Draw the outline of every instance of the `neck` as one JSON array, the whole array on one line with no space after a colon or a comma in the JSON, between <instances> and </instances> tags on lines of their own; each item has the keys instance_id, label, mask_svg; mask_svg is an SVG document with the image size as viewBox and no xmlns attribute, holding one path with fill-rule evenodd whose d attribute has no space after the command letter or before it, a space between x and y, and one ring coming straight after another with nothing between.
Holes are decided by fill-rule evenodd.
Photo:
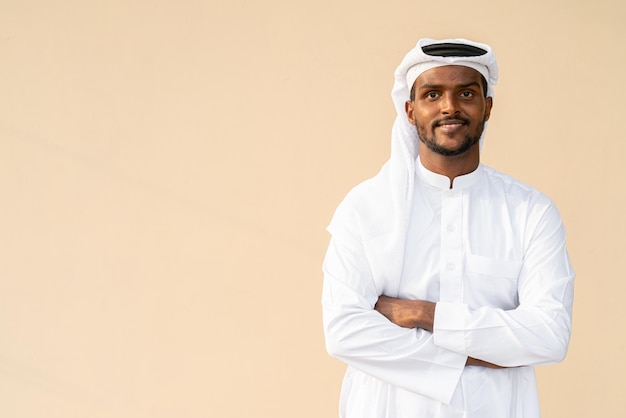
<instances>
[{"instance_id":1,"label":"neck","mask_svg":"<svg viewBox=\"0 0 626 418\"><path fill-rule=\"evenodd\" d=\"M432 152L427 146L420 142L419 146L420 160L425 168L435 173L446 176L450 179L450 188L452 188L454 180L456 177L471 173L476 170L480 162L479 153L479 148L478 144L463 154L455 156L445 156Z\"/></svg>"}]
</instances>

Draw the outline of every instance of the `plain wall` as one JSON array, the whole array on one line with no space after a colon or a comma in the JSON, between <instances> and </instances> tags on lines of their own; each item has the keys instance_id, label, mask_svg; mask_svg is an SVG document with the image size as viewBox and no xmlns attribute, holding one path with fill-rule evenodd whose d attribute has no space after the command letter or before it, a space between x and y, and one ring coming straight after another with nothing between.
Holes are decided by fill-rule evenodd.
<instances>
[{"instance_id":1,"label":"plain wall","mask_svg":"<svg viewBox=\"0 0 626 418\"><path fill-rule=\"evenodd\" d=\"M623 376L626 372L624 280L626 139L624 127L626 7L622 0L505 2L497 0L465 1L293 1L0 0L0 333L0 416L14 418L141 417L335 417L344 365L325 354L321 322L321 264L329 237L324 230L337 204L351 187L376 173L388 156L394 111L390 96L395 66L420 37L464 37L491 44L499 59L500 75L482 161L537 187L555 200L568 230L568 249L577 274L573 337L567 359L561 365L537 368L544 417L625 417Z\"/></svg>"}]
</instances>

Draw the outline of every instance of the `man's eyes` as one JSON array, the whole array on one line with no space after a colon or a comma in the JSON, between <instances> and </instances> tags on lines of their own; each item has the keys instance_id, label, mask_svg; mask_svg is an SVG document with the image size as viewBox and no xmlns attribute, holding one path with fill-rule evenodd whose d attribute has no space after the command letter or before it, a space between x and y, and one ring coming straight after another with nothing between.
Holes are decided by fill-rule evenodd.
<instances>
[{"instance_id":1,"label":"man's eyes","mask_svg":"<svg viewBox=\"0 0 626 418\"><path fill-rule=\"evenodd\" d=\"M425 94L424 97L431 100L440 98L443 95L439 92L435 91L430 91ZM463 91L459 93L459 97L466 99L473 98L476 94L472 91Z\"/></svg>"}]
</instances>

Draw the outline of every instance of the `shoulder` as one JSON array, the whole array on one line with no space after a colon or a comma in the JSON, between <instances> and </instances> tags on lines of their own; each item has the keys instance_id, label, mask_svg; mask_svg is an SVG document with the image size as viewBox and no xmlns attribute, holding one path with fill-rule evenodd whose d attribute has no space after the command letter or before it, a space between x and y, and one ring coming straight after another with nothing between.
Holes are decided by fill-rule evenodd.
<instances>
[{"instance_id":1,"label":"shoulder","mask_svg":"<svg viewBox=\"0 0 626 418\"><path fill-rule=\"evenodd\" d=\"M393 207L388 167L384 165L380 172L375 176L362 182L351 189L337 207L327 230L334 235L343 231L348 232L353 236L362 234L371 235L370 229L374 226L382 229L392 217Z\"/></svg>"},{"instance_id":2,"label":"shoulder","mask_svg":"<svg viewBox=\"0 0 626 418\"><path fill-rule=\"evenodd\" d=\"M487 182L488 188L496 192L502 193L508 200L517 200L534 204L543 205L553 205L552 200L546 195L534 187L515 178L509 175L496 170L490 167L483 165L483 169Z\"/></svg>"},{"instance_id":3,"label":"shoulder","mask_svg":"<svg viewBox=\"0 0 626 418\"><path fill-rule=\"evenodd\" d=\"M498 171L490 167L483 166L487 185L486 187L487 193L498 195L500 199L504 200L508 208L518 212L518 215L525 217L529 227L536 227L540 224L546 223L555 226L561 224L561 217L559 211L550 197L537 189L511 176Z\"/></svg>"}]
</instances>

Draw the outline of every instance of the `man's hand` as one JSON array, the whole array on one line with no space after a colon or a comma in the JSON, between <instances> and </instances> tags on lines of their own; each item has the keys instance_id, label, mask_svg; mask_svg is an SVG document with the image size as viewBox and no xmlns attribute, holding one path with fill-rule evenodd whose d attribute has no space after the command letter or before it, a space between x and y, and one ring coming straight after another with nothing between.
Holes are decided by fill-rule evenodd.
<instances>
[{"instance_id":1,"label":"man's hand","mask_svg":"<svg viewBox=\"0 0 626 418\"><path fill-rule=\"evenodd\" d=\"M466 362L466 366L478 366L497 369L502 369L507 367L505 367L501 366L481 360L476 359L469 356Z\"/></svg>"},{"instance_id":2,"label":"man's hand","mask_svg":"<svg viewBox=\"0 0 626 418\"><path fill-rule=\"evenodd\" d=\"M396 325L407 328L421 328L432 332L433 328L435 307L435 303L429 301L419 300L409 300L394 298L383 295L379 297L374 309L383 315Z\"/></svg>"}]
</instances>

